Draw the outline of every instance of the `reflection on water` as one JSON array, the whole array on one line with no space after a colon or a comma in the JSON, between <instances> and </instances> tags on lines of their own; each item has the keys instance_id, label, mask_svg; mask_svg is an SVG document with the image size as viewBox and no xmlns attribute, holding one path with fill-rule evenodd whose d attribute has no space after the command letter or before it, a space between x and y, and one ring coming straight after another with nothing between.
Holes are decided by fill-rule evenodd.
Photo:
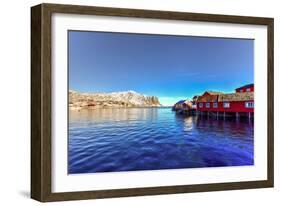
<instances>
[{"instance_id":1,"label":"reflection on water","mask_svg":"<svg viewBox=\"0 0 281 206\"><path fill-rule=\"evenodd\" d=\"M131 108L127 109L121 108L119 109L103 109L75 111L70 111L69 116L69 144L68 161L70 174L79 173L146 170L187 168L227 166L232 166L253 165L253 122L241 119L238 121L235 119L218 120L210 118L205 118L193 116L183 116L174 114L170 108Z\"/></svg>"}]
</instances>

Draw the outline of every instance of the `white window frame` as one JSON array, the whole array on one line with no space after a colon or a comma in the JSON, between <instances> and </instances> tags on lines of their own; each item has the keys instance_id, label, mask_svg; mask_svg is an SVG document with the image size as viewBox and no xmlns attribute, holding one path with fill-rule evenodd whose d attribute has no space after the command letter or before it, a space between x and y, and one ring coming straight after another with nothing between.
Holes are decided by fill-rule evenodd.
<instances>
[{"instance_id":1,"label":"white window frame","mask_svg":"<svg viewBox=\"0 0 281 206\"><path fill-rule=\"evenodd\" d=\"M246 91L249 92L251 91L251 88L247 88Z\"/></svg>"},{"instance_id":2,"label":"white window frame","mask_svg":"<svg viewBox=\"0 0 281 206\"><path fill-rule=\"evenodd\" d=\"M223 102L223 108L230 108L230 102Z\"/></svg>"},{"instance_id":3,"label":"white window frame","mask_svg":"<svg viewBox=\"0 0 281 206\"><path fill-rule=\"evenodd\" d=\"M243 89L240 89L240 93L243 93Z\"/></svg>"},{"instance_id":4,"label":"white window frame","mask_svg":"<svg viewBox=\"0 0 281 206\"><path fill-rule=\"evenodd\" d=\"M216 102L213 103L213 108L218 108L218 103Z\"/></svg>"},{"instance_id":5,"label":"white window frame","mask_svg":"<svg viewBox=\"0 0 281 206\"><path fill-rule=\"evenodd\" d=\"M254 102L245 102L245 108L254 108Z\"/></svg>"},{"instance_id":6,"label":"white window frame","mask_svg":"<svg viewBox=\"0 0 281 206\"><path fill-rule=\"evenodd\" d=\"M206 108L210 108L210 103L208 101L206 104Z\"/></svg>"},{"instance_id":7,"label":"white window frame","mask_svg":"<svg viewBox=\"0 0 281 206\"><path fill-rule=\"evenodd\" d=\"M199 104L199 108L203 108L203 103L200 102Z\"/></svg>"}]
</instances>

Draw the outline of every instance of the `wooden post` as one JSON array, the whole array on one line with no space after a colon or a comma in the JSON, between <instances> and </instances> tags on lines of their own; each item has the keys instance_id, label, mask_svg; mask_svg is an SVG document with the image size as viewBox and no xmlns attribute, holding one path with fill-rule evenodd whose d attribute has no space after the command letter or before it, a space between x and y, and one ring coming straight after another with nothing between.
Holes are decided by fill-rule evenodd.
<instances>
[{"instance_id":1,"label":"wooden post","mask_svg":"<svg viewBox=\"0 0 281 206\"><path fill-rule=\"evenodd\" d=\"M217 114L217 118L218 120L219 113L218 111Z\"/></svg>"},{"instance_id":2,"label":"wooden post","mask_svg":"<svg viewBox=\"0 0 281 206\"><path fill-rule=\"evenodd\" d=\"M236 120L240 119L239 118L239 112L236 112Z\"/></svg>"},{"instance_id":3,"label":"wooden post","mask_svg":"<svg viewBox=\"0 0 281 206\"><path fill-rule=\"evenodd\" d=\"M250 120L251 117L251 113L249 111L248 116Z\"/></svg>"},{"instance_id":4,"label":"wooden post","mask_svg":"<svg viewBox=\"0 0 281 206\"><path fill-rule=\"evenodd\" d=\"M226 113L225 111L223 115L223 116L225 120Z\"/></svg>"}]
</instances>

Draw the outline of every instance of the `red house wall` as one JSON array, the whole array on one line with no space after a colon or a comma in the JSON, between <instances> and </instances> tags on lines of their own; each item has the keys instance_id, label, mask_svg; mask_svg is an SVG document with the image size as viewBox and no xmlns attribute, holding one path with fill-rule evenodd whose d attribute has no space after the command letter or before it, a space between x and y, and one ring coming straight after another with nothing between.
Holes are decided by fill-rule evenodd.
<instances>
[{"instance_id":1,"label":"red house wall","mask_svg":"<svg viewBox=\"0 0 281 206\"><path fill-rule=\"evenodd\" d=\"M228 108L224 108L223 106L223 102L218 102L218 108L213 108L213 102L210 103L210 108L206 108L206 104L204 101L203 106L201 109L199 106L200 103L197 103L197 110L200 111L218 112L254 112L254 108L246 108L245 105L245 101L234 101L232 102L228 102L230 103L230 107ZM252 101L246 101L249 102L254 102Z\"/></svg>"},{"instance_id":2,"label":"red house wall","mask_svg":"<svg viewBox=\"0 0 281 206\"><path fill-rule=\"evenodd\" d=\"M203 104L203 106L201 109L199 106L200 103L197 103L197 110L202 111L211 111L209 112L214 111L218 111L219 107L219 103L218 106L218 108L213 108L213 103L215 102L210 102L210 108L206 108L206 102L201 103Z\"/></svg>"},{"instance_id":3,"label":"red house wall","mask_svg":"<svg viewBox=\"0 0 281 206\"><path fill-rule=\"evenodd\" d=\"M236 89L236 93L240 93L240 90L243 90L243 92L247 92L247 89L250 89L248 88L242 88L240 89ZM251 87L250 88L251 93L252 92L254 92L254 86L253 86Z\"/></svg>"}]
</instances>

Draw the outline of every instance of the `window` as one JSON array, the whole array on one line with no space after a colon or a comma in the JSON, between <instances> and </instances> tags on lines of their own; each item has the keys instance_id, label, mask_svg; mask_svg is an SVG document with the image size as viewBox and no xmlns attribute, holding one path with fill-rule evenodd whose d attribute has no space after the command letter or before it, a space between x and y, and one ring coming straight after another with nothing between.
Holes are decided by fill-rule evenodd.
<instances>
[{"instance_id":1,"label":"window","mask_svg":"<svg viewBox=\"0 0 281 206\"><path fill-rule=\"evenodd\" d=\"M199 108L202 108L203 107L203 103L199 103Z\"/></svg>"},{"instance_id":2,"label":"window","mask_svg":"<svg viewBox=\"0 0 281 206\"><path fill-rule=\"evenodd\" d=\"M210 103L206 103L206 108L210 108Z\"/></svg>"},{"instance_id":3,"label":"window","mask_svg":"<svg viewBox=\"0 0 281 206\"><path fill-rule=\"evenodd\" d=\"M245 107L248 108L253 108L254 106L254 102L245 102Z\"/></svg>"},{"instance_id":4,"label":"window","mask_svg":"<svg viewBox=\"0 0 281 206\"><path fill-rule=\"evenodd\" d=\"M240 89L241 94L243 91L243 89Z\"/></svg>"},{"instance_id":5,"label":"window","mask_svg":"<svg viewBox=\"0 0 281 206\"><path fill-rule=\"evenodd\" d=\"M223 105L224 108L230 108L230 103L228 102L224 102Z\"/></svg>"},{"instance_id":6,"label":"window","mask_svg":"<svg viewBox=\"0 0 281 206\"><path fill-rule=\"evenodd\" d=\"M218 108L218 103L216 102L213 103L213 108Z\"/></svg>"},{"instance_id":7,"label":"window","mask_svg":"<svg viewBox=\"0 0 281 206\"><path fill-rule=\"evenodd\" d=\"M249 88L247 88L246 91L249 92L252 90Z\"/></svg>"}]
</instances>

